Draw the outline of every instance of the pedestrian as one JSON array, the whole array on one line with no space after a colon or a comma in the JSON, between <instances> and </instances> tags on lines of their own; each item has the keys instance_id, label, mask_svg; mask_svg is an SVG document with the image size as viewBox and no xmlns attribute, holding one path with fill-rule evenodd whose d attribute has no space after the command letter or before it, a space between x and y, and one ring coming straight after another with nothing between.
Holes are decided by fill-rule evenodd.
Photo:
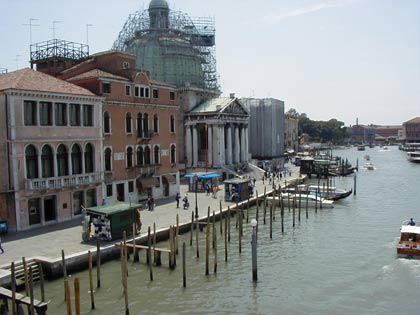
<instances>
[{"instance_id":1,"label":"pedestrian","mask_svg":"<svg viewBox=\"0 0 420 315\"><path fill-rule=\"evenodd\" d=\"M176 201L176 208L179 208L179 204L181 197L179 192L177 192L176 195L175 199Z\"/></svg>"},{"instance_id":2,"label":"pedestrian","mask_svg":"<svg viewBox=\"0 0 420 315\"><path fill-rule=\"evenodd\" d=\"M4 252L4 249L2 247L2 243L1 234L0 237L0 246L1 254L5 253Z\"/></svg>"},{"instance_id":3,"label":"pedestrian","mask_svg":"<svg viewBox=\"0 0 420 315\"><path fill-rule=\"evenodd\" d=\"M208 197L210 195L211 187L209 183L207 181L206 186L206 193Z\"/></svg>"},{"instance_id":4,"label":"pedestrian","mask_svg":"<svg viewBox=\"0 0 420 315\"><path fill-rule=\"evenodd\" d=\"M188 195L186 194L183 199L183 208L184 210L188 210L189 206L189 204Z\"/></svg>"},{"instance_id":5,"label":"pedestrian","mask_svg":"<svg viewBox=\"0 0 420 315\"><path fill-rule=\"evenodd\" d=\"M214 198L216 199L217 197L217 193L218 189L217 185L213 185L212 189L213 197Z\"/></svg>"}]
</instances>

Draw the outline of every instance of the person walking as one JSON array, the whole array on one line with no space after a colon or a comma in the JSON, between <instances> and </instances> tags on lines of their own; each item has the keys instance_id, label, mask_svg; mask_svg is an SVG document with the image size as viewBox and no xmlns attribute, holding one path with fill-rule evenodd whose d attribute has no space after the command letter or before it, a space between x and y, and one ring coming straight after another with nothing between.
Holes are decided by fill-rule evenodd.
<instances>
[{"instance_id":1,"label":"person walking","mask_svg":"<svg viewBox=\"0 0 420 315\"><path fill-rule=\"evenodd\" d=\"M176 201L176 208L179 208L179 204L181 197L179 192L177 192L176 195L175 199Z\"/></svg>"},{"instance_id":2,"label":"person walking","mask_svg":"<svg viewBox=\"0 0 420 315\"><path fill-rule=\"evenodd\" d=\"M0 234L0 246L1 254L5 253L4 252L4 250L2 246L2 239Z\"/></svg>"}]
</instances>

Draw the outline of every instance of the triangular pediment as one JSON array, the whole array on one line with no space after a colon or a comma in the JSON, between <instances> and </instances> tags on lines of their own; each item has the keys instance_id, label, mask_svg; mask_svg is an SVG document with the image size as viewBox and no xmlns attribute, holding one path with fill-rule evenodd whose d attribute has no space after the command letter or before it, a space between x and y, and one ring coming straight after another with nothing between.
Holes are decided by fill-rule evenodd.
<instances>
[{"instance_id":1,"label":"triangular pediment","mask_svg":"<svg viewBox=\"0 0 420 315\"><path fill-rule=\"evenodd\" d=\"M228 114L235 114L244 115L248 116L249 114L247 110L243 104L237 99L235 99L220 111L223 113Z\"/></svg>"}]
</instances>

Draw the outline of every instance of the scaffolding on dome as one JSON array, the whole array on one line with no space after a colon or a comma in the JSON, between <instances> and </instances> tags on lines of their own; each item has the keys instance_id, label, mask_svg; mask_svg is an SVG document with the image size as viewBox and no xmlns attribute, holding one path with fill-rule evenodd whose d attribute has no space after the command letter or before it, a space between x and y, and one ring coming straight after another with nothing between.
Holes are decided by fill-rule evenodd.
<instances>
[{"instance_id":1,"label":"scaffolding on dome","mask_svg":"<svg viewBox=\"0 0 420 315\"><path fill-rule=\"evenodd\" d=\"M189 41L193 47L198 53L201 65L204 75L204 88L211 90L219 90L218 77L216 68L215 49L215 19L210 17L191 18L185 13L178 11L169 11L169 26L163 30ZM112 48L123 51L128 51L129 46L136 38L140 38L144 35L156 30L150 27L150 19L148 10L143 10L129 15Z\"/></svg>"}]
</instances>

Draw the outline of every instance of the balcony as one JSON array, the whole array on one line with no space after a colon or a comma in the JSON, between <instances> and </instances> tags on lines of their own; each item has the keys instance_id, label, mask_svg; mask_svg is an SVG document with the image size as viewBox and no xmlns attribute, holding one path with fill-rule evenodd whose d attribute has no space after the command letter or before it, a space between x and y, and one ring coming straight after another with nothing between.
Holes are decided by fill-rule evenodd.
<instances>
[{"instance_id":1,"label":"balcony","mask_svg":"<svg viewBox=\"0 0 420 315\"><path fill-rule=\"evenodd\" d=\"M157 168L156 165L137 165L137 176L144 175L148 175L146 176L157 174L158 170L158 166Z\"/></svg>"},{"instance_id":2,"label":"balcony","mask_svg":"<svg viewBox=\"0 0 420 315\"><path fill-rule=\"evenodd\" d=\"M84 185L99 184L103 182L102 173L92 173L88 174L81 174L69 176L57 177L51 178L47 178L27 179L26 184L27 190L34 191L48 190L52 190L68 188L80 186Z\"/></svg>"},{"instance_id":3,"label":"balcony","mask_svg":"<svg viewBox=\"0 0 420 315\"><path fill-rule=\"evenodd\" d=\"M137 134L137 139L139 142L143 142L151 140L152 138L155 134L153 130L139 130Z\"/></svg>"}]
</instances>

